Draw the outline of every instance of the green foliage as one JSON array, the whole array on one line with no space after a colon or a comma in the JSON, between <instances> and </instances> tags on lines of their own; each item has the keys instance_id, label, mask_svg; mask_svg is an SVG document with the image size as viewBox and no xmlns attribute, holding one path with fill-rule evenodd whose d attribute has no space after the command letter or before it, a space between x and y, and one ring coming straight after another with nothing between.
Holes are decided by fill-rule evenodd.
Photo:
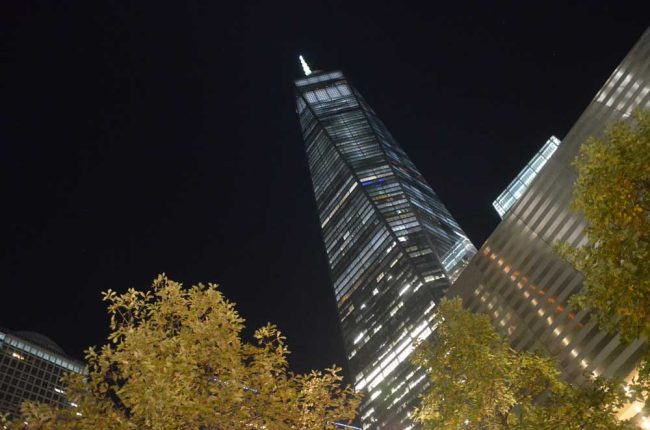
<instances>
[{"instance_id":1,"label":"green foliage","mask_svg":"<svg viewBox=\"0 0 650 430\"><path fill-rule=\"evenodd\" d=\"M440 305L434 321L437 325L436 338L433 342L420 344L414 355L413 363L426 369L431 383L427 392L423 395L420 406L413 414L414 419L428 429L585 429L633 429L629 423L616 421L614 410L627 399L617 383L598 378L581 388L571 386L563 381L553 361L533 353L514 351L492 326L488 317L464 310L460 299L444 300Z\"/></svg>"},{"instance_id":2,"label":"green foliage","mask_svg":"<svg viewBox=\"0 0 650 430\"><path fill-rule=\"evenodd\" d=\"M274 325L270 324L256 330L254 343L244 342L241 338L244 322L231 302L227 301L214 284L186 288L162 275L155 280L151 290L143 292L131 289L122 295L110 290L104 293L110 317L109 343L98 349L92 348L87 351L88 375L84 377L74 374L65 379L66 397L78 407L60 408L26 402L22 408L23 417L8 426L12 429L23 428L23 420L29 423L29 429L120 429L156 430L171 429L266 429L270 430L301 429L332 429L331 421L353 420L360 399L350 386L343 387L339 367L298 375L289 372L285 339Z\"/></svg>"},{"instance_id":3,"label":"green foliage","mask_svg":"<svg viewBox=\"0 0 650 430\"><path fill-rule=\"evenodd\" d=\"M582 387L575 388L565 384L560 390L549 393L549 397L537 407L532 410L530 415L520 428L528 430L538 429L591 430L615 430L636 429L637 427L628 421L621 421L616 418L617 410L622 407L631 400L626 395L619 381L609 380L602 378L595 378Z\"/></svg>"},{"instance_id":4,"label":"green foliage","mask_svg":"<svg viewBox=\"0 0 650 430\"><path fill-rule=\"evenodd\" d=\"M592 137L583 144L574 164L579 174L573 190L574 194L573 207L583 212L588 225L586 232L590 242L579 250L563 244L557 249L585 276L583 292L572 299L572 304L581 309L589 309L605 331L617 331L625 339L629 341L641 336L650 337L650 113L638 111L633 116L634 121L618 123L609 128L602 139Z\"/></svg>"}]
</instances>

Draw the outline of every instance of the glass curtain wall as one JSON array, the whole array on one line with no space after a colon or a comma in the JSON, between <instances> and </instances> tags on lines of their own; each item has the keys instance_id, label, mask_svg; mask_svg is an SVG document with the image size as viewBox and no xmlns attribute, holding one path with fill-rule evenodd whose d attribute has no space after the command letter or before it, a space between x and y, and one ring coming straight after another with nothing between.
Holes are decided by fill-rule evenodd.
<instances>
[{"instance_id":1,"label":"glass curtain wall","mask_svg":"<svg viewBox=\"0 0 650 430\"><path fill-rule=\"evenodd\" d=\"M360 412L364 428L414 429L407 415L428 383L423 372L412 367L408 360L416 341L429 337L435 328L431 324L435 306L476 250L458 224L371 108L339 71L330 73L320 72L295 82L298 114L303 134L316 202L346 349L356 388L366 393Z\"/></svg>"}]
</instances>

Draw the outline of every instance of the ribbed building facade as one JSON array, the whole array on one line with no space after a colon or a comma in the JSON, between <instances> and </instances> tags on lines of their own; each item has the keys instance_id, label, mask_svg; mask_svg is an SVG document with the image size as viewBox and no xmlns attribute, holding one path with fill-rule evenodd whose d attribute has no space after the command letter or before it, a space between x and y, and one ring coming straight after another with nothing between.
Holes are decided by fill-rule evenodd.
<instances>
[{"instance_id":1,"label":"ribbed building facade","mask_svg":"<svg viewBox=\"0 0 650 430\"><path fill-rule=\"evenodd\" d=\"M633 372L642 351L643 341L623 344L617 336L601 332L585 312L574 313L567 304L568 298L581 290L583 277L553 251L554 243L567 242L576 248L586 243L585 222L581 214L571 209L572 189L577 174L571 165L582 143L590 136L601 136L609 124L629 118L634 108L650 109L650 29L641 38L599 91L543 168L504 216L503 220L491 235L453 286L448 294L461 296L469 309L488 314L496 327L508 334L514 348L526 350L541 349L556 357L567 379L579 383L589 374L625 377ZM624 417L639 415L636 419L641 421L648 411L642 411L639 405L634 405L623 412Z\"/></svg>"},{"instance_id":2,"label":"ribbed building facade","mask_svg":"<svg viewBox=\"0 0 650 430\"><path fill-rule=\"evenodd\" d=\"M68 357L59 346L45 336L31 332L14 332L0 328L0 414L17 415L23 401L31 401L54 404L61 406L69 406L61 382L61 377L70 372L83 373L85 364Z\"/></svg>"},{"instance_id":3,"label":"ribbed building facade","mask_svg":"<svg viewBox=\"0 0 650 430\"><path fill-rule=\"evenodd\" d=\"M435 328L431 324L435 306L476 251L460 227L374 112L340 71L330 73L317 72L295 82L297 110L304 139L314 192L349 364L356 388L366 393L359 413L365 429L415 429L408 416L428 382L423 371L413 368L408 361L415 341L429 337Z\"/></svg>"}]
</instances>

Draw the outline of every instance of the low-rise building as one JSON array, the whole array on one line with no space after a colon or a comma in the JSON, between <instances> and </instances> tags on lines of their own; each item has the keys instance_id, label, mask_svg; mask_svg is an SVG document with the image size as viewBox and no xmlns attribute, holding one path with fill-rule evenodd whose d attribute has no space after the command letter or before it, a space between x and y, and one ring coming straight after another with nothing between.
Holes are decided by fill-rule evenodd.
<instances>
[{"instance_id":1,"label":"low-rise building","mask_svg":"<svg viewBox=\"0 0 650 430\"><path fill-rule=\"evenodd\" d=\"M18 414L22 402L26 400L56 404L62 406L67 404L65 393L60 381L62 376L69 372L84 373L84 363L67 356L59 346L44 335L32 332L14 332L0 328L0 414Z\"/></svg>"}]
</instances>

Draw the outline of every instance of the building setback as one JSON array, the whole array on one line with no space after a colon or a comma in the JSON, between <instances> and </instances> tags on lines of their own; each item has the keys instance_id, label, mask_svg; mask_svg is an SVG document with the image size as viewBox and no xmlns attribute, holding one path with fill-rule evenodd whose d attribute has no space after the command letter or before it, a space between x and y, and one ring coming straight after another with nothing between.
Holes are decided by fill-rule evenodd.
<instances>
[{"instance_id":1,"label":"building setback","mask_svg":"<svg viewBox=\"0 0 650 430\"><path fill-rule=\"evenodd\" d=\"M14 415L18 413L21 403L28 400L37 402L50 403L61 406L67 405L63 389L60 382L62 376L69 372L84 373L84 364L66 356L61 348L48 338L37 333L29 332L12 332L0 328L0 414L7 414Z\"/></svg>"},{"instance_id":2,"label":"building setback","mask_svg":"<svg viewBox=\"0 0 650 430\"><path fill-rule=\"evenodd\" d=\"M497 198L493 203L493 206L502 219L507 212L524 193L532 181L541 170L560 145L561 141L554 136L551 136L525 167L508 186Z\"/></svg>"},{"instance_id":3,"label":"building setback","mask_svg":"<svg viewBox=\"0 0 650 430\"><path fill-rule=\"evenodd\" d=\"M366 393L359 413L365 429L405 429L416 428L407 416L428 383L424 372L410 365L409 360L415 341L429 337L434 328L431 324L435 306L476 251L466 235L374 112L341 72L310 72L305 64L307 77L295 81L297 110L304 139L320 223L336 299L345 348L356 388Z\"/></svg>"},{"instance_id":4,"label":"building setback","mask_svg":"<svg viewBox=\"0 0 650 430\"><path fill-rule=\"evenodd\" d=\"M508 335L514 348L522 350L542 349L557 359L568 381L580 383L591 373L608 376L627 377L633 372L641 353L643 342L639 340L628 345L621 343L618 336L600 332L586 312L574 313L567 304L567 298L581 290L583 277L553 251L554 243L567 242L576 248L587 243L584 217L570 208L576 172L571 165L582 143L590 136L601 136L608 125L614 122L627 119L635 108L650 109L650 30L647 30L599 91L541 171L510 209L451 289L449 295L459 295L470 310L488 314L496 327ZM622 413L626 419L639 413L638 421L649 411L642 411L639 405L633 405Z\"/></svg>"}]
</instances>

